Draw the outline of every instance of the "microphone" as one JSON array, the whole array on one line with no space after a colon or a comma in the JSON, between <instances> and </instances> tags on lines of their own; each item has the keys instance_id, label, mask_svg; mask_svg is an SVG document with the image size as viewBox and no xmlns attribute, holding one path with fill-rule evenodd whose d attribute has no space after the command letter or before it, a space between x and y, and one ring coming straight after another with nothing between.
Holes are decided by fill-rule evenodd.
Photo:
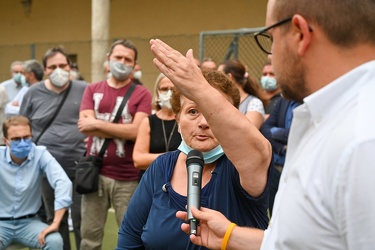
<instances>
[{"instance_id":1,"label":"microphone","mask_svg":"<svg viewBox=\"0 0 375 250\"><path fill-rule=\"evenodd\" d=\"M187 198L187 210L188 216L187 218L190 225L190 234L197 234L197 227L199 222L194 218L190 210L192 206L197 207L195 208L200 209L201 197L201 192L202 172L204 164L204 160L203 155L200 151L196 150L192 150L188 153L186 162L188 175L188 184L187 191L188 189Z\"/></svg>"}]
</instances>

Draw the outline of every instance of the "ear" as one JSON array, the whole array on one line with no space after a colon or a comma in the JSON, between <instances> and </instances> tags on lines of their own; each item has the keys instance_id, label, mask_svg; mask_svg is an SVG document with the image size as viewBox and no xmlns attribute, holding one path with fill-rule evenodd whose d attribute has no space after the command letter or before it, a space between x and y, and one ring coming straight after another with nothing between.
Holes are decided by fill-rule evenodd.
<instances>
[{"instance_id":1,"label":"ear","mask_svg":"<svg viewBox=\"0 0 375 250\"><path fill-rule=\"evenodd\" d=\"M296 14L297 15L294 15L291 22L295 31L295 33L294 34L297 40L298 45L298 49L297 53L301 56L305 54L309 47L312 41L311 29L310 28L305 18L300 15Z\"/></svg>"},{"instance_id":2,"label":"ear","mask_svg":"<svg viewBox=\"0 0 375 250\"><path fill-rule=\"evenodd\" d=\"M178 132L180 133L179 117L179 115L178 114L174 114L174 117L176 121L178 128Z\"/></svg>"}]
</instances>

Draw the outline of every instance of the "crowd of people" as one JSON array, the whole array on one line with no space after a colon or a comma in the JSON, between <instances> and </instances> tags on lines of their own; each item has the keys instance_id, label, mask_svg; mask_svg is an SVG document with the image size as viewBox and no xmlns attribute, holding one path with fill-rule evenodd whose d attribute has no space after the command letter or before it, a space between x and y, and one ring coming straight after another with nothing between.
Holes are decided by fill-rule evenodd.
<instances>
[{"instance_id":1,"label":"crowd of people","mask_svg":"<svg viewBox=\"0 0 375 250\"><path fill-rule=\"evenodd\" d=\"M113 207L119 231L117 249L371 249L375 244L373 237L375 218L372 214L375 202L368 193L375 185L371 178L375 135L371 127L374 117L369 109L373 106L375 55L375 27L364 24L375 24L373 13L375 6L371 0L360 0L361 7L353 0L334 2L320 0L313 6L306 0L268 0L266 27L254 36L261 50L268 54L270 61L264 64L261 76L248 75L248 66L233 58L219 63L209 58L197 61L192 50L183 55L159 39L150 40L150 48L155 57L153 62L160 72L155 82L153 94L141 83L142 70L139 64L137 47L129 40L116 40L109 48L103 68L103 81L88 84L79 73L78 66L70 62L68 55L61 47L49 48L40 63L36 60L16 61L11 64L12 78L0 83L0 116L2 143L0 147L0 182L3 186L0 195L0 250L16 242L31 248L71 250L68 218L71 214L76 249L87 250L101 249L108 209ZM188 188L186 161L190 150L200 150L203 155L204 165L201 177L201 208L191 208L192 215L199 221L198 232L191 235L186 211ZM80 195L75 189L76 162L82 155L97 156L104 143L108 141L100 170L98 191ZM122 111L120 106L128 91L132 91ZM114 122L115 115L121 112L120 121Z\"/></svg>"}]
</instances>

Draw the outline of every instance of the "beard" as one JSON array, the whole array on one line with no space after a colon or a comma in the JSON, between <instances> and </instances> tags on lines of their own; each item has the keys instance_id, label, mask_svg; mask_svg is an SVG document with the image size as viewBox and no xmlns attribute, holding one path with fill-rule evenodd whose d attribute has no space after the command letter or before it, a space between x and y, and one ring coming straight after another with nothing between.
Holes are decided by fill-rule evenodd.
<instances>
[{"instance_id":1,"label":"beard","mask_svg":"<svg viewBox=\"0 0 375 250\"><path fill-rule=\"evenodd\" d=\"M298 56L291 52L289 48L286 45L284 49L283 49L285 57L282 61L282 66L275 70L275 74L276 76L277 82L280 87L283 97L287 99L296 101L303 104L303 100L308 94L308 90L306 86L305 79L305 69L301 60Z\"/></svg>"}]
</instances>

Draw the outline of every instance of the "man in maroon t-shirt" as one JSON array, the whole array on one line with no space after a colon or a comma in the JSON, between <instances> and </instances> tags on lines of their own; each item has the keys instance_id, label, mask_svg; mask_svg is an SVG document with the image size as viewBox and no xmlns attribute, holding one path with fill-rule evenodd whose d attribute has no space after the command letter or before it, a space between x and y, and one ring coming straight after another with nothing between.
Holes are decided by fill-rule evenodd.
<instances>
[{"instance_id":1,"label":"man in maroon t-shirt","mask_svg":"<svg viewBox=\"0 0 375 250\"><path fill-rule=\"evenodd\" d=\"M119 123L112 123L125 94L128 90L132 82L130 77L137 59L137 49L129 40L118 40L111 45L107 58L112 76L106 80L88 86L83 96L80 111L80 118L78 124L80 131L88 135L87 155L98 155L105 138L112 138L107 148L100 173L99 192L83 195L82 204L82 220L81 231L82 235L81 250L101 249L104 227L108 210L112 204L115 210L117 223L120 226L132 194L137 186L139 170L134 167L132 156L134 143L141 120L151 114L152 97L150 91L142 85L137 85L122 111Z\"/></svg>"}]
</instances>

